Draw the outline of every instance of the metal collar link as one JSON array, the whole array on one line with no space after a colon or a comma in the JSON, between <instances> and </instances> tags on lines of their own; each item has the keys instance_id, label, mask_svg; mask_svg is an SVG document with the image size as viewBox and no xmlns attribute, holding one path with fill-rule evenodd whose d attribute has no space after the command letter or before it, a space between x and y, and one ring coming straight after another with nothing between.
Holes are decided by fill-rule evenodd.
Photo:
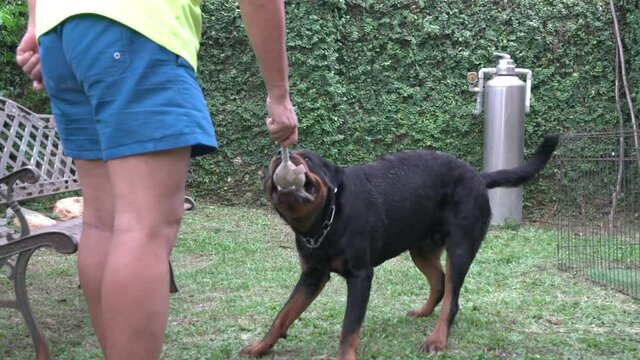
<instances>
[{"instance_id":1,"label":"metal collar link","mask_svg":"<svg viewBox=\"0 0 640 360\"><path fill-rule=\"evenodd\" d=\"M323 223L321 227L322 231L314 237L306 237L301 235L300 238L305 245L309 248L314 249L320 246L326 235L330 229L332 223L334 219L336 207L335 202L335 195L338 189L337 186L332 193L331 200L331 204L329 210L329 215L327 219Z\"/></svg>"}]
</instances>

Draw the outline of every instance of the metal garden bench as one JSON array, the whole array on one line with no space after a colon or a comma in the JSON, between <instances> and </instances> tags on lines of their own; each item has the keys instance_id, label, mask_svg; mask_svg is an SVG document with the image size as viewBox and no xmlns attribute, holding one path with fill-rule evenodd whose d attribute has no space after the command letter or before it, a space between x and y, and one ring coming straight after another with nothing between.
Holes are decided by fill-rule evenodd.
<instances>
[{"instance_id":1,"label":"metal garden bench","mask_svg":"<svg viewBox=\"0 0 640 360\"><path fill-rule=\"evenodd\" d=\"M50 356L46 340L31 309L25 282L28 262L35 251L42 247L49 247L61 254L72 254L77 251L81 230L81 219L75 219L59 222L52 226L31 230L19 202L79 190L80 188L75 165L71 159L63 155L60 143L52 116L35 114L11 100L0 97L0 207L7 207L12 210L20 224L18 232L0 225L0 270L4 267L8 268L8 277L13 283L13 298L9 300L4 299L4 291L0 292L0 308L13 308L21 313L30 333L37 359L49 359ZM185 209L194 208L194 201L187 197L185 201ZM171 293L178 292L171 270Z\"/></svg>"}]
</instances>

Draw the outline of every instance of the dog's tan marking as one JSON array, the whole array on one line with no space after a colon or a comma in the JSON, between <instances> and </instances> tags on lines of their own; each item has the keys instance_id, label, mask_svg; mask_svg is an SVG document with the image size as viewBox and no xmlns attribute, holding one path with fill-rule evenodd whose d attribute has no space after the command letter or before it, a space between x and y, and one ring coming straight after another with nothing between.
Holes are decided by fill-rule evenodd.
<instances>
[{"instance_id":1,"label":"dog's tan marking","mask_svg":"<svg viewBox=\"0 0 640 360\"><path fill-rule=\"evenodd\" d=\"M299 258L301 269L303 273L309 270L310 267L308 261L301 257L299 257Z\"/></svg>"},{"instance_id":2,"label":"dog's tan marking","mask_svg":"<svg viewBox=\"0 0 640 360\"><path fill-rule=\"evenodd\" d=\"M359 330L351 334L345 338L341 335L339 348L336 360L356 360L356 351L360 341L360 335Z\"/></svg>"},{"instance_id":3,"label":"dog's tan marking","mask_svg":"<svg viewBox=\"0 0 640 360\"><path fill-rule=\"evenodd\" d=\"M416 310L411 311L406 315L413 317L425 317L431 315L434 309L442 299L444 292L444 274L441 262L441 256L443 251L443 247L435 250L430 253L426 253L419 247L410 250L411 257L414 263L427 279L430 287L428 298L421 308Z\"/></svg>"},{"instance_id":4,"label":"dog's tan marking","mask_svg":"<svg viewBox=\"0 0 640 360\"><path fill-rule=\"evenodd\" d=\"M452 290L453 286L451 276L451 263L447 254L446 265L444 298L443 299L439 317L436 324L435 328L428 338L424 341L420 347L421 351L434 352L438 352L446 349L449 332L449 320L452 298Z\"/></svg>"},{"instance_id":5,"label":"dog's tan marking","mask_svg":"<svg viewBox=\"0 0 640 360\"><path fill-rule=\"evenodd\" d=\"M330 270L339 274L344 274L345 268L345 259L341 257L339 258L333 258L331 261L330 266Z\"/></svg>"}]
</instances>

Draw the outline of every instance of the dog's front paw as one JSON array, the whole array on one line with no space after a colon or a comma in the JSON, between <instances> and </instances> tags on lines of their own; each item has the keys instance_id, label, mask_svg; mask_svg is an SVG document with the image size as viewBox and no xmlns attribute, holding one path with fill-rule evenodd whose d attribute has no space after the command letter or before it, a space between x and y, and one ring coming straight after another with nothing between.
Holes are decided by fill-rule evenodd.
<instances>
[{"instance_id":1,"label":"dog's front paw","mask_svg":"<svg viewBox=\"0 0 640 360\"><path fill-rule=\"evenodd\" d=\"M344 355L340 355L340 353L336 358L336 360L356 360L356 358L355 354Z\"/></svg>"},{"instance_id":2,"label":"dog's front paw","mask_svg":"<svg viewBox=\"0 0 640 360\"><path fill-rule=\"evenodd\" d=\"M420 351L432 353L435 353L440 352L446 350L447 343L446 339L433 338L429 337L428 339L423 342L420 346Z\"/></svg>"},{"instance_id":3,"label":"dog's front paw","mask_svg":"<svg viewBox=\"0 0 640 360\"><path fill-rule=\"evenodd\" d=\"M432 313L432 311L424 311L423 309L419 309L417 310L413 310L408 312L406 316L416 318L421 317L426 317L431 315Z\"/></svg>"},{"instance_id":4,"label":"dog's front paw","mask_svg":"<svg viewBox=\"0 0 640 360\"><path fill-rule=\"evenodd\" d=\"M270 350L272 346L264 341L259 341L252 344L245 346L241 351L241 355L247 357L257 358L266 355Z\"/></svg>"}]
</instances>

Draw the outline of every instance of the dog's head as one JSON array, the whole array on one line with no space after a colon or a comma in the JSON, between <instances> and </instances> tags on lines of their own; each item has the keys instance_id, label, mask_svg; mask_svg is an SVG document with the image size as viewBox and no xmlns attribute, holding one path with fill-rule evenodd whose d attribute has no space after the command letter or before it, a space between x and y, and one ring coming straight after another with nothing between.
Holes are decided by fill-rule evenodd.
<instances>
[{"instance_id":1,"label":"dog's head","mask_svg":"<svg viewBox=\"0 0 640 360\"><path fill-rule=\"evenodd\" d=\"M286 189L280 189L274 184L273 179L274 172L283 160L279 151L271 160L267 177L265 183L266 196L270 203L293 229L300 232L307 232L321 214L330 191L338 185L341 179L341 169L325 160L311 151L302 150L290 153L290 159L296 166L303 165L305 170L305 181L303 189L298 190L294 188Z\"/></svg>"}]
</instances>

